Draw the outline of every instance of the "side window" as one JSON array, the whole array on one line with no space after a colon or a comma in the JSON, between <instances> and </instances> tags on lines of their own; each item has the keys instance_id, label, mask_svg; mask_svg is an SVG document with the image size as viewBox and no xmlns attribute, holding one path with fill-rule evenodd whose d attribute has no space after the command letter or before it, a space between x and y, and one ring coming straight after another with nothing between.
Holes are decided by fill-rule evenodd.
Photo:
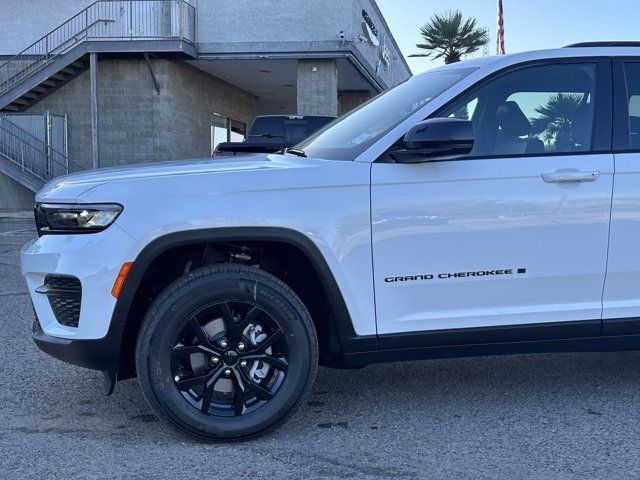
<instances>
[{"instance_id":1,"label":"side window","mask_svg":"<svg viewBox=\"0 0 640 480\"><path fill-rule=\"evenodd\" d=\"M478 98L474 98L468 102L463 104L460 108L449 115L450 118L457 118L467 120L472 120L478 103Z\"/></svg>"},{"instance_id":2,"label":"side window","mask_svg":"<svg viewBox=\"0 0 640 480\"><path fill-rule=\"evenodd\" d=\"M455 102L441 112L439 116L469 119L473 123L476 140L471 156L501 156L583 152L591 149L594 120L594 96L596 89L596 64L563 64L524 68L501 76L482 85L464 98Z\"/></svg>"},{"instance_id":3,"label":"side window","mask_svg":"<svg viewBox=\"0 0 640 480\"><path fill-rule=\"evenodd\" d=\"M627 88L627 94L629 138L629 149L636 150L640 149L640 63L629 63L625 65L625 72Z\"/></svg>"}]
</instances>

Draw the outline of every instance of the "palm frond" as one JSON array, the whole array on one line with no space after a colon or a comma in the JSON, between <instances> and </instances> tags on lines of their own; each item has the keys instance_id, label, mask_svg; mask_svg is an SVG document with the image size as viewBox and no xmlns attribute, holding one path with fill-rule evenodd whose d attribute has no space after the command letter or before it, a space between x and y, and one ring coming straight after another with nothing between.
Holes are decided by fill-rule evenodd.
<instances>
[{"instance_id":1,"label":"palm frond","mask_svg":"<svg viewBox=\"0 0 640 480\"><path fill-rule=\"evenodd\" d=\"M585 99L584 94L572 94L558 93L550 96L546 104L539 106L535 110L539 116L531 120L533 135L540 135L545 141L549 142L553 141L559 150L569 150L575 146L575 142L573 139L573 124L575 115Z\"/></svg>"},{"instance_id":2,"label":"palm frond","mask_svg":"<svg viewBox=\"0 0 640 480\"><path fill-rule=\"evenodd\" d=\"M477 27L477 21L472 18L464 19L462 13L458 10L453 10L442 14L436 14L432 16L428 23L423 26L420 31L425 43L416 44L417 48L430 51L425 54L415 54L410 56L427 56L435 59L444 57L446 63L452 63L460 60L462 56L474 53L489 42L487 29Z\"/></svg>"}]
</instances>

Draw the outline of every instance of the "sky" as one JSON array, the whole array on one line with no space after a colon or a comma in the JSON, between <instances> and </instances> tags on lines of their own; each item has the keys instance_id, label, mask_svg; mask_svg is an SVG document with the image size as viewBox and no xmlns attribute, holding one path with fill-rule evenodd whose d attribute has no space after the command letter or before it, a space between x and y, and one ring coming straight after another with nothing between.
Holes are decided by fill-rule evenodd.
<instances>
[{"instance_id":1,"label":"sky","mask_svg":"<svg viewBox=\"0 0 640 480\"><path fill-rule=\"evenodd\" d=\"M507 53L559 47L578 42L604 40L640 40L640 0L503 0L505 31L505 45ZM434 13L442 13L452 9L459 9L465 17L476 17L479 26L488 29L490 37L489 54L495 54L497 0L376 0L404 56L419 52L415 45L421 42L420 29ZM406 58L414 74L439 66L443 62L427 58ZM482 55L481 51L474 56Z\"/></svg>"}]
</instances>

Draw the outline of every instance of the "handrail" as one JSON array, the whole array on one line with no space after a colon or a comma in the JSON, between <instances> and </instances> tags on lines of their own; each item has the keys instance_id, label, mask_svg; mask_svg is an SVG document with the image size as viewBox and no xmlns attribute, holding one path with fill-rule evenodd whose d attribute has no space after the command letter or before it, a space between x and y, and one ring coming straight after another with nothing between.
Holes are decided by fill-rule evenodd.
<instances>
[{"instance_id":1,"label":"handrail","mask_svg":"<svg viewBox=\"0 0 640 480\"><path fill-rule=\"evenodd\" d=\"M0 94L4 93L18 83L51 63L61 55L80 43L88 40L180 39L195 44L195 8L186 0L97 0L0 65Z\"/></svg>"},{"instance_id":2,"label":"handrail","mask_svg":"<svg viewBox=\"0 0 640 480\"><path fill-rule=\"evenodd\" d=\"M82 170L80 166L70 161L66 155L55 149L4 117L0 115L0 155L9 160L22 171L32 175L42 182L46 182L56 177L69 173L70 165L75 171Z\"/></svg>"},{"instance_id":3,"label":"handrail","mask_svg":"<svg viewBox=\"0 0 640 480\"><path fill-rule=\"evenodd\" d=\"M37 137L30 132L13 122L8 118L4 115L0 115L0 128L8 129L18 133L20 136L24 137L31 142L35 144L42 144L42 150L49 149L54 152L61 156L65 156L63 153L51 146L49 146L41 139ZM6 122L5 126L2 124Z\"/></svg>"},{"instance_id":4,"label":"handrail","mask_svg":"<svg viewBox=\"0 0 640 480\"><path fill-rule=\"evenodd\" d=\"M77 17L81 16L85 11L91 8L101 0L96 0L94 3L86 7L78 13L67 20L50 31L45 34L33 43L0 65L0 69L6 64L16 59L21 56L23 56L26 52L39 43L45 38L51 35L58 30L64 25L73 21Z\"/></svg>"}]
</instances>

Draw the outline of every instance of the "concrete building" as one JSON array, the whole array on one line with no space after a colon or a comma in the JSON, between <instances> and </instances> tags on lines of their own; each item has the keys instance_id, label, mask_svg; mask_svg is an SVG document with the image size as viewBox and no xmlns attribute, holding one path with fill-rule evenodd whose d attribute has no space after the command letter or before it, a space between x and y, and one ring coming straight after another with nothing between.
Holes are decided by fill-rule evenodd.
<instances>
[{"instance_id":1,"label":"concrete building","mask_svg":"<svg viewBox=\"0 0 640 480\"><path fill-rule=\"evenodd\" d=\"M379 92L409 78L411 72L374 0L100 0L29 0L6 0L0 22L0 208L32 207L34 193L46 180L69 171L122 164L208 156L218 142L242 138L256 114L340 115Z\"/></svg>"}]
</instances>

